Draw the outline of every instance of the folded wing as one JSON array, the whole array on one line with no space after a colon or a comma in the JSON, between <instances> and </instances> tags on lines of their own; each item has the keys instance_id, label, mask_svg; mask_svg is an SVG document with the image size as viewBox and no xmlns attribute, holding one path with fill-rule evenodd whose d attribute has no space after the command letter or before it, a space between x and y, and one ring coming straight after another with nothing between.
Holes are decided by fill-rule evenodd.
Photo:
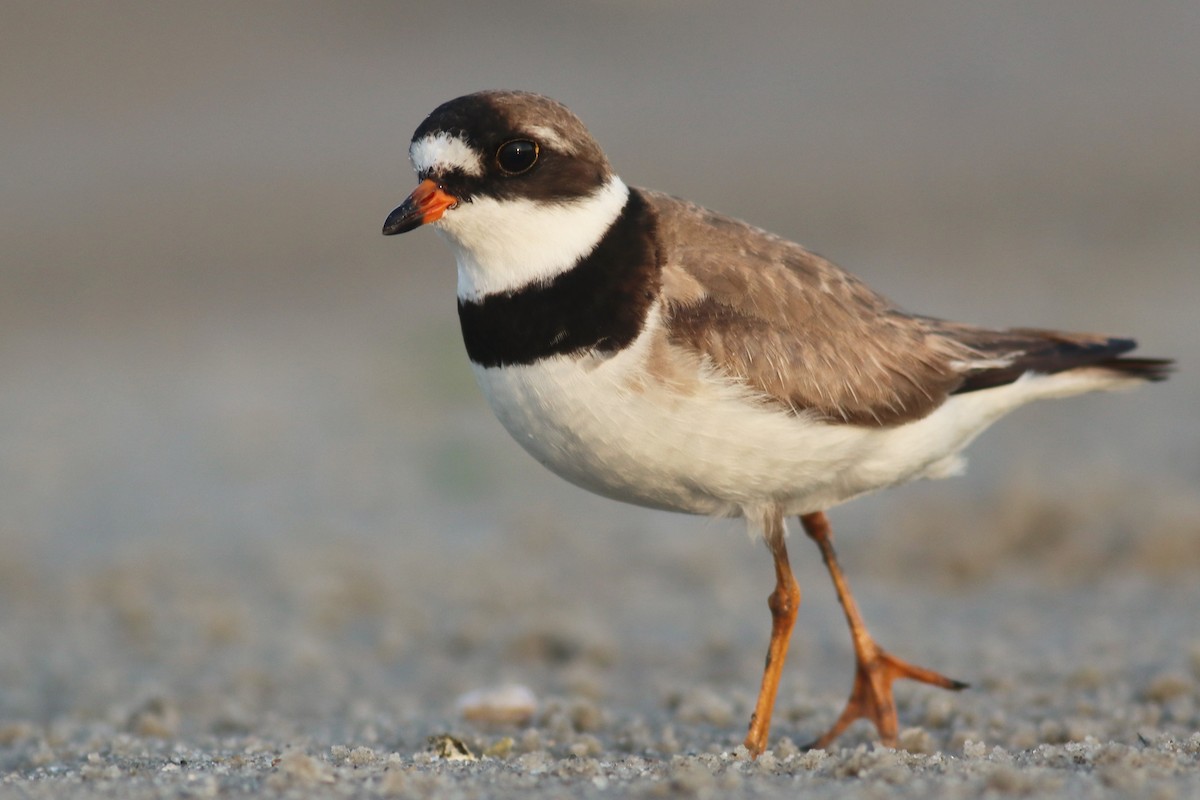
<instances>
[{"instance_id":1,"label":"folded wing","mask_svg":"<svg viewBox=\"0 0 1200 800\"><path fill-rule=\"evenodd\" d=\"M954 394L987 389L1015 381L1026 372L1052 373L1085 367L1100 368L1151 381L1166 378L1170 361L1120 358L1136 344L1130 339L1032 329L993 330L908 314L829 261L789 241L686 202L647 191L659 214L659 233L676 259L662 266L666 324L671 343L695 351L720 372L797 413L810 413L832 422L878 426L901 424L925 417Z\"/></svg>"}]
</instances>

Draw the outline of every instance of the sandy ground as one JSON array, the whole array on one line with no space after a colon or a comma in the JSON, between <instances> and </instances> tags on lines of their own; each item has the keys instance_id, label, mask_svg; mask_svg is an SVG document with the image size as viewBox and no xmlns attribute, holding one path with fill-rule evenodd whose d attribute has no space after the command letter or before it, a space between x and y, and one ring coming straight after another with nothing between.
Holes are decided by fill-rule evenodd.
<instances>
[{"instance_id":1,"label":"sandy ground","mask_svg":"<svg viewBox=\"0 0 1200 800\"><path fill-rule=\"evenodd\" d=\"M1194 527L1158 540L1160 548L1190 547L1190 567L1150 567L1115 551L1070 577L1001 563L994 574L954 586L936 578L954 571L937 547L921 554L914 581L881 574L890 560L849 548L865 612L881 638L895 649L972 683L957 694L900 685L901 748L879 749L869 727L855 726L831 752L803 752L797 747L832 722L849 684L851 655L830 590L810 559L799 570L807 592L779 705L772 750L753 763L738 746L753 700L767 631L765 554L729 529L647 539L630 530L579 543L561 521L540 520L459 556L442 548L414 552L412 543L296 541L267 551L244 547L217 556L203 547L157 546L121 552L105 567L72 568L6 559L2 642L6 721L0 728L0 792L19 797L108 796L141 797L258 795L516 797L595 796L832 796L977 797L980 793L1080 797L1192 797L1200 788L1200 638ZM467 691L515 685L532 691L536 705L487 706L479 713L529 715L516 722L467 722L455 702ZM445 733L462 741L479 760L438 758L428 739ZM1047 554L1052 562L1079 544L1063 542ZM566 549L572 558L547 558L546 551Z\"/></svg>"},{"instance_id":2,"label":"sandy ground","mask_svg":"<svg viewBox=\"0 0 1200 800\"><path fill-rule=\"evenodd\" d=\"M1200 351L1200 160L1200 57L1195 4L1090 2L1044 9L934 2L853 10L845 4L611 3L492 3L80 4L6 3L0 55L0 797L390 796L1199 797L1200 785L1200 384L1191 376ZM413 126L439 101L484 86L532 87L560 97L584 115L626 180L688 196L810 244L915 310L990 324L1045 325L1137 335L1146 353L1181 359L1172 381L1131 394L1024 409L978 441L968 477L889 492L834 511L838 547L871 628L895 653L972 683L961 694L900 685L901 749L883 750L860 724L826 753L799 750L838 714L852 677L844 622L815 551L798 535L791 550L804 596L769 753L753 763L739 753L768 634L769 557L737 524L629 509L571 488L530 462L492 419L470 378L453 315L453 267L434 235L379 236L382 220L413 186L403 153ZM464 694L520 686L514 722L466 719ZM474 758L439 757L430 737L459 740Z\"/></svg>"}]
</instances>

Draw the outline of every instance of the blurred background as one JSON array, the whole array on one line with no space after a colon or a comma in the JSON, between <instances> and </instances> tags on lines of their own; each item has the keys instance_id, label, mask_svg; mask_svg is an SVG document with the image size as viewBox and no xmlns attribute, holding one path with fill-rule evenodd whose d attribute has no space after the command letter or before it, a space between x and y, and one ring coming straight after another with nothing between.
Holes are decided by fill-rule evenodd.
<instances>
[{"instance_id":1,"label":"blurred background","mask_svg":"<svg viewBox=\"0 0 1200 800\"><path fill-rule=\"evenodd\" d=\"M1200 567L1200 394L1195 377L1200 349L1200 5L1193 2L957 3L732 2L82 3L41 0L0 5L0 540L7 601L111 603L95 570L154 564L118 584L206 585L209 597L248 591L233 575L287 575L280 560L311 558L310 577L358 558L344 585L409 584L432 604L463 589L462 560L517 581L588 580L619 609L594 615L619 632L644 600L682 609L704 593L748 585L757 618L738 621L755 647L766 631L767 558L735 522L698 520L621 506L586 494L540 469L500 428L474 386L456 325L453 259L431 231L384 239L381 222L416 184L405 154L411 131L440 102L483 87L535 89L565 102L585 120L626 182L681 195L807 244L914 311L990 325L1046 326L1137 336L1145 354L1179 359L1174 379L1127 396L1095 396L1023 409L976 443L968 477L903 489L852 504L833 518L853 574L979 578L1001 562L1029 569L1054 546L1055 568L1098 561L1097 552L1167 571ZM64 591L90 578L94 593L53 601L40 584ZM815 559L803 559L801 581L824 581ZM679 562L690 564L674 583L655 583ZM334 592L328 609L354 602Z\"/></svg>"}]
</instances>

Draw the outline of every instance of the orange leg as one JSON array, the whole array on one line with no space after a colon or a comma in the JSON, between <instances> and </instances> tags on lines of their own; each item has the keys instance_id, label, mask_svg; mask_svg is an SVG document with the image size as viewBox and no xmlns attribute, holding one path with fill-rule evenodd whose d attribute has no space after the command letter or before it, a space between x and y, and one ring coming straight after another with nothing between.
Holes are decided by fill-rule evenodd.
<instances>
[{"instance_id":1,"label":"orange leg","mask_svg":"<svg viewBox=\"0 0 1200 800\"><path fill-rule=\"evenodd\" d=\"M784 527L781 515L775 515L773 519L769 519L765 539L773 557L776 576L776 587L767 600L772 616L772 630L761 687L744 744L754 759L766 749L772 713L793 627L796 619L800 602L800 590L791 569L784 540Z\"/></svg>"},{"instance_id":2,"label":"orange leg","mask_svg":"<svg viewBox=\"0 0 1200 800\"><path fill-rule=\"evenodd\" d=\"M898 724L891 683L899 678L906 678L953 690L961 690L968 685L927 669L910 664L888 653L875 642L864 623L836 558L829 521L822 511L800 517L806 534L817 543L848 621L855 651L856 671L853 687L847 705L839 718L829 730L807 747L823 750L853 722L860 718L868 719L876 726L883 744L893 748L896 744Z\"/></svg>"}]
</instances>

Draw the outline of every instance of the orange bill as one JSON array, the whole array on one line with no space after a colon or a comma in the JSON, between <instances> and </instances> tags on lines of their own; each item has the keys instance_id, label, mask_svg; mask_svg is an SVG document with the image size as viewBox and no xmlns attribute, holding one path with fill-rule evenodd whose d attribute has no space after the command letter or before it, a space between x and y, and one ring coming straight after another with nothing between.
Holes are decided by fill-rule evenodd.
<instances>
[{"instance_id":1,"label":"orange bill","mask_svg":"<svg viewBox=\"0 0 1200 800\"><path fill-rule=\"evenodd\" d=\"M433 180L427 179L422 181L406 200L387 217L382 231L384 235L394 235L412 230L422 225L434 222L441 218L445 211L457 204L458 199L447 193Z\"/></svg>"}]
</instances>

